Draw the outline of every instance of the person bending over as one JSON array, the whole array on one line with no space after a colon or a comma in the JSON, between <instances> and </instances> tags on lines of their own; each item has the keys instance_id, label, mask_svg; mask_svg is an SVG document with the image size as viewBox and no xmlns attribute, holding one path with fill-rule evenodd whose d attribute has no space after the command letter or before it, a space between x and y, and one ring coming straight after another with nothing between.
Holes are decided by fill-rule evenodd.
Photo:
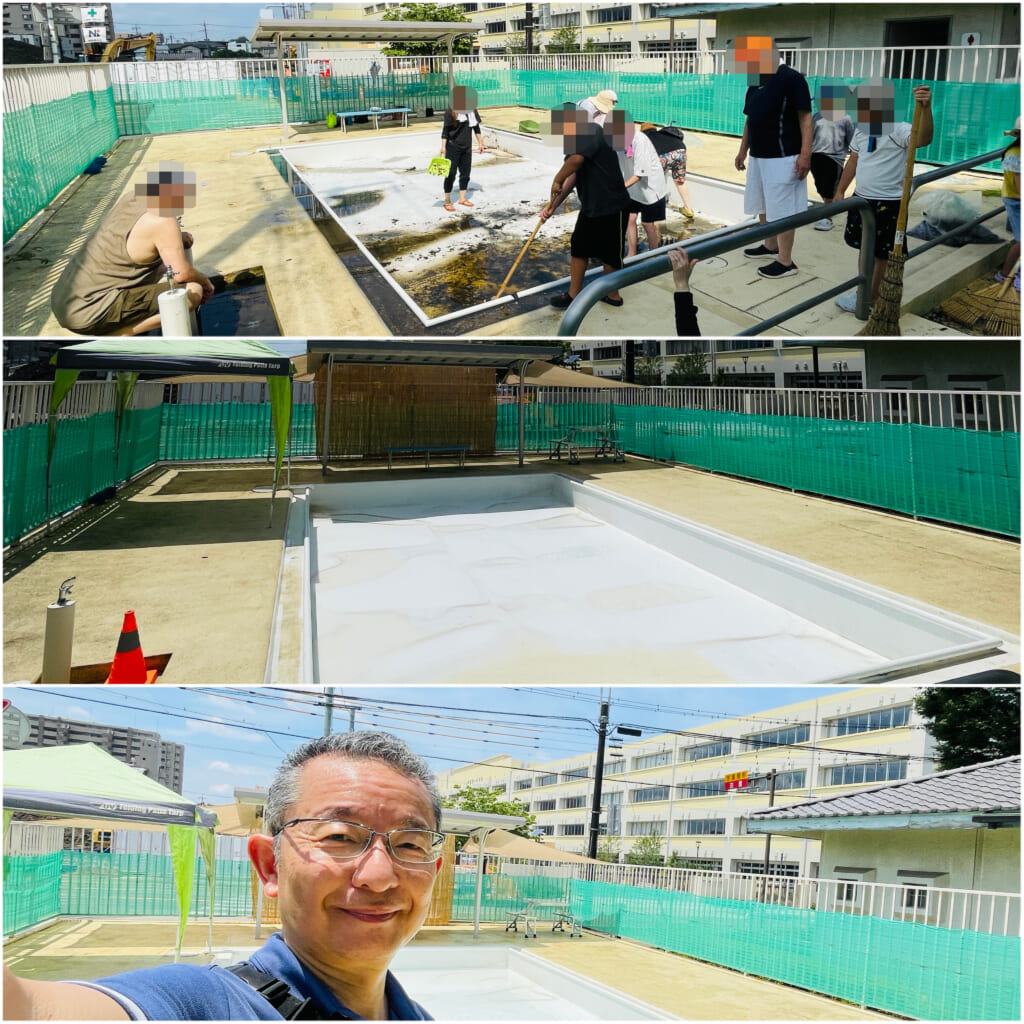
<instances>
[{"instance_id":1,"label":"person bending over","mask_svg":"<svg viewBox=\"0 0 1024 1024\"><path fill-rule=\"evenodd\" d=\"M51 295L51 306L60 325L76 333L88 335L137 335L159 328L158 295L167 289L166 272L170 267L175 285L184 286L189 307L193 311L212 296L215 290L209 279L193 267L186 253L193 243L192 235L182 229L178 219L187 207L195 205L196 187L194 174L186 173L181 164L162 162L159 170L147 172L146 180L135 185L134 193L120 200L65 268Z\"/></svg>"}]
</instances>

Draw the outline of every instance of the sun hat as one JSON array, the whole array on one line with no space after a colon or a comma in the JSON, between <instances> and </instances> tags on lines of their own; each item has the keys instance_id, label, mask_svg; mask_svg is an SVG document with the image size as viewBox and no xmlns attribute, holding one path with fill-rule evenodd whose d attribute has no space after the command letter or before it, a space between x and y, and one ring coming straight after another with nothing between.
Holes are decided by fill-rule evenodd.
<instances>
[{"instance_id":1,"label":"sun hat","mask_svg":"<svg viewBox=\"0 0 1024 1024\"><path fill-rule=\"evenodd\" d=\"M596 96L591 97L591 101L596 109L605 114L610 113L618 99L617 94L611 90L601 90Z\"/></svg>"}]
</instances>

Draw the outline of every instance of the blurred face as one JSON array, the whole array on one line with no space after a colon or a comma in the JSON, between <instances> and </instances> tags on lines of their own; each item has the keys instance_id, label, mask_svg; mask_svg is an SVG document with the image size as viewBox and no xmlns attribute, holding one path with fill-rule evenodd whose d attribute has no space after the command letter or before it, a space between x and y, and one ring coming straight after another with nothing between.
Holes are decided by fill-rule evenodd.
<instances>
[{"instance_id":1,"label":"blurred face","mask_svg":"<svg viewBox=\"0 0 1024 1024\"><path fill-rule=\"evenodd\" d=\"M780 58L778 51L774 47L772 37L736 37L727 59L727 71L745 75L750 85L762 84L775 73L779 66Z\"/></svg>"},{"instance_id":2,"label":"blurred face","mask_svg":"<svg viewBox=\"0 0 1024 1024\"><path fill-rule=\"evenodd\" d=\"M475 89L465 86L454 86L452 91L451 100L451 109L457 114L462 113L466 113L475 109L478 105L478 96Z\"/></svg>"},{"instance_id":3,"label":"blurred face","mask_svg":"<svg viewBox=\"0 0 1024 1024\"><path fill-rule=\"evenodd\" d=\"M368 850L349 861L332 858L303 836L302 826L291 826L282 832L277 862L253 856L267 895L278 898L283 935L292 951L326 977L385 969L397 950L417 933L428 911L431 891L441 858L422 864L408 864L392 857L382 836L375 836ZM333 818L361 824L380 833L399 828L436 829L430 796L421 782L401 774L382 762L326 755L306 763L302 770L300 794L286 818ZM265 855L271 839L257 836Z\"/></svg>"},{"instance_id":4,"label":"blurred face","mask_svg":"<svg viewBox=\"0 0 1024 1024\"><path fill-rule=\"evenodd\" d=\"M856 94L856 115L854 119L858 127L867 134L873 136L883 136L893 131L895 124L895 107L894 88L892 84L879 81L874 81L857 87Z\"/></svg>"},{"instance_id":5,"label":"blurred face","mask_svg":"<svg viewBox=\"0 0 1024 1024\"><path fill-rule=\"evenodd\" d=\"M135 186L136 195L146 195L147 207L163 216L177 216L196 204L196 184L195 175L185 171L182 165L171 162L161 162L159 170L147 173L146 181Z\"/></svg>"}]
</instances>

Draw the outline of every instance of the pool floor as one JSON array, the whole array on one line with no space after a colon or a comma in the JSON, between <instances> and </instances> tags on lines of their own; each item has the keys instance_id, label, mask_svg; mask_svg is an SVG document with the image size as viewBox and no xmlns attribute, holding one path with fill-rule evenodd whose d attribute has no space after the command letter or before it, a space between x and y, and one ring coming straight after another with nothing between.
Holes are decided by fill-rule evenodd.
<instances>
[{"instance_id":1,"label":"pool floor","mask_svg":"<svg viewBox=\"0 0 1024 1024\"><path fill-rule=\"evenodd\" d=\"M538 505L537 495L459 501L459 512L439 511L428 504L319 514L314 508L316 641L320 678L330 681L372 683L520 683L525 679L556 680L563 684L642 680L650 682L799 684L859 671L882 662L880 656L578 509L558 504Z\"/></svg>"}]
</instances>

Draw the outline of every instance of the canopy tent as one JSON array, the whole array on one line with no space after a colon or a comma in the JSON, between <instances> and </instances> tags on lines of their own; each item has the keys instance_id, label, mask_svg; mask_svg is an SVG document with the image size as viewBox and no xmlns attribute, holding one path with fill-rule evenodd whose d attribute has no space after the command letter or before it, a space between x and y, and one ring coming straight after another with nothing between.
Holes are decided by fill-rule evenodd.
<instances>
[{"instance_id":1,"label":"canopy tent","mask_svg":"<svg viewBox=\"0 0 1024 1024\"><path fill-rule=\"evenodd\" d=\"M179 926L174 959L178 959L193 889L195 840L198 835L209 886L211 940L215 867L214 850L215 816L202 810L199 806L106 753L92 743L5 751L3 755L3 804L5 833L15 811L59 819L77 817L106 822L126 822L164 825L167 829L179 906Z\"/></svg>"},{"instance_id":2,"label":"canopy tent","mask_svg":"<svg viewBox=\"0 0 1024 1024\"><path fill-rule=\"evenodd\" d=\"M523 375L532 362L547 361L562 355L561 345L511 344L471 341L448 342L371 340L310 340L307 344L308 349L306 367L315 368L317 357L327 366L323 435L322 472L327 473L332 374L333 364L344 362L365 364L474 366L501 369ZM525 429L524 391L521 386L517 388L518 422L518 465L524 466Z\"/></svg>"},{"instance_id":3,"label":"canopy tent","mask_svg":"<svg viewBox=\"0 0 1024 1024\"><path fill-rule=\"evenodd\" d=\"M134 338L93 341L64 346L52 358L56 371L49 412L46 483L48 521L51 471L57 431L57 412L72 388L81 370L116 372L117 388L114 455L116 465L122 421L140 373L201 375L232 378L245 377L265 377L268 385L275 445L275 469L271 495L271 515L290 429L292 402L291 377L294 371L290 360L260 341L236 339L202 339L172 340L153 338Z\"/></svg>"},{"instance_id":4,"label":"canopy tent","mask_svg":"<svg viewBox=\"0 0 1024 1024\"><path fill-rule=\"evenodd\" d=\"M282 112L282 138L287 139L288 122L282 43L328 42L337 43L350 41L365 42L427 42L445 45L448 58L448 85L450 94L454 84L451 61L454 42L458 38L483 32L487 26L480 22L424 22L359 19L261 19L250 37L251 42L274 42L276 51Z\"/></svg>"},{"instance_id":5,"label":"canopy tent","mask_svg":"<svg viewBox=\"0 0 1024 1024\"><path fill-rule=\"evenodd\" d=\"M488 836L485 849L485 855L502 856L549 862L585 863L591 864L600 862L593 859L560 849L542 842L538 842L498 828ZM478 853L479 845L474 836L463 847L463 853Z\"/></svg>"}]
</instances>

